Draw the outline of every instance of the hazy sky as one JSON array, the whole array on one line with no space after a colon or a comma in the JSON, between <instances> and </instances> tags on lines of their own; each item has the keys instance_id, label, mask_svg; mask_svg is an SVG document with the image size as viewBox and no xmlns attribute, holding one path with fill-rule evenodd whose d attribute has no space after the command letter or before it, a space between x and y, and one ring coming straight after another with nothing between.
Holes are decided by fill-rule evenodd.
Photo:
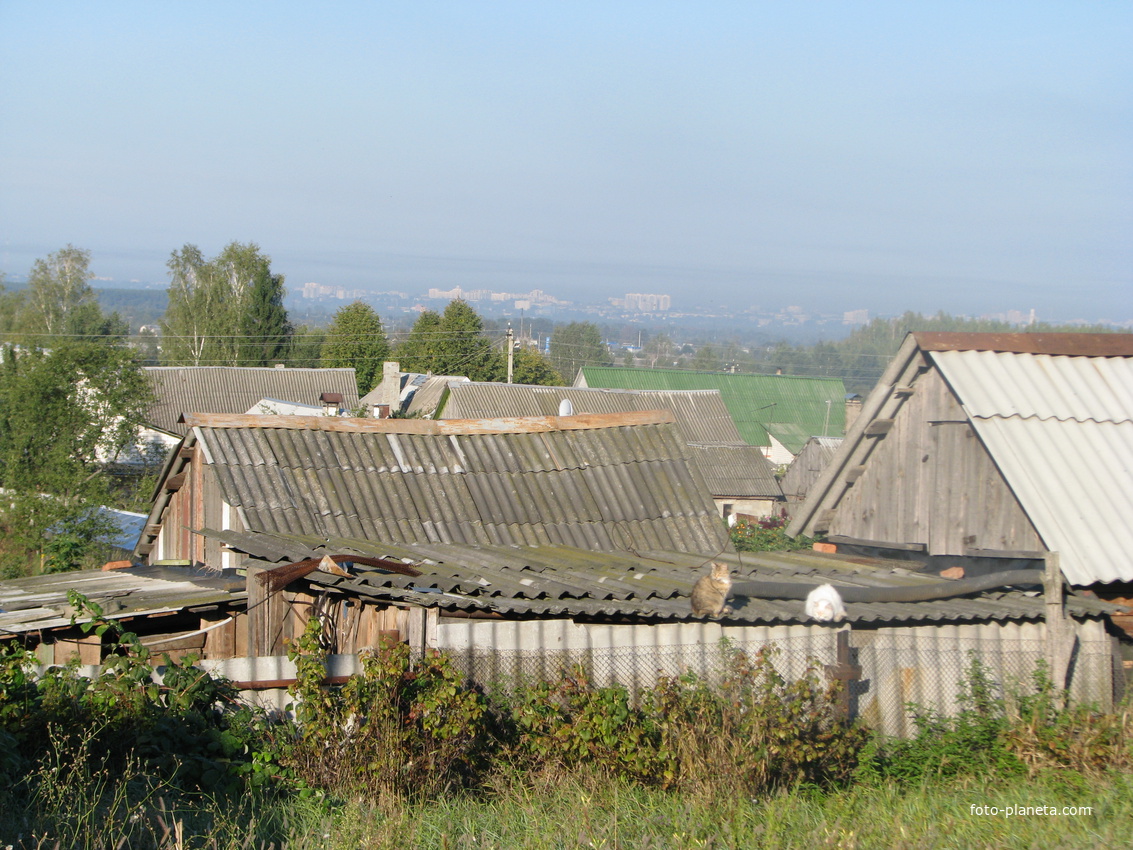
<instances>
[{"instance_id":1,"label":"hazy sky","mask_svg":"<svg viewBox=\"0 0 1133 850\"><path fill-rule=\"evenodd\" d=\"M0 270L21 278L34 260L69 243L91 250L97 275L163 283L168 253L191 241L211 256L232 240L258 242L293 289L307 281L416 293L430 286L548 291L562 298L669 291L677 308L706 302L896 313L908 309L974 314L1035 307L1041 318L1132 319L1133 302L1133 2L1108 2L577 2L68 2L0 0Z\"/></svg>"}]
</instances>

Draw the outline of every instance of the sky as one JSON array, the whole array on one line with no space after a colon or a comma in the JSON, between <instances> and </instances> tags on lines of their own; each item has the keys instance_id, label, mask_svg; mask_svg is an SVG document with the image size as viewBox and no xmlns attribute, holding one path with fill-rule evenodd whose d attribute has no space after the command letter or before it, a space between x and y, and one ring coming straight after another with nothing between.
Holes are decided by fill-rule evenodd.
<instances>
[{"instance_id":1,"label":"sky","mask_svg":"<svg viewBox=\"0 0 1133 850\"><path fill-rule=\"evenodd\" d=\"M96 276L164 285L169 253L191 242L211 256L232 241L257 242L293 291L306 282L416 294L433 287L523 292L539 288L565 300L593 300L635 292L669 292L675 309L756 305L892 315L911 310L971 315L1035 309L1040 319L1133 320L1133 4L1123 0L1088 2L568 2L71 2L0 0L0 271L18 281L37 258L70 244L90 250Z\"/></svg>"}]
</instances>

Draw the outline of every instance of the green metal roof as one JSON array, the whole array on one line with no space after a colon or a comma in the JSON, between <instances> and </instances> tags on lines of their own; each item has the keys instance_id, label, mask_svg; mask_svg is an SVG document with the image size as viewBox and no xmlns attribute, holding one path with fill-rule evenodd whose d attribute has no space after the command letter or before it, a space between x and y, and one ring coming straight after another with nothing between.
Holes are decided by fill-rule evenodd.
<instances>
[{"instance_id":1,"label":"green metal roof","mask_svg":"<svg viewBox=\"0 0 1133 850\"><path fill-rule=\"evenodd\" d=\"M580 369L579 386L644 390L718 390L742 437L749 445L770 446L769 432L793 454L798 454L811 436L842 436L845 418L845 387L840 379L785 376L698 372L679 370L587 366Z\"/></svg>"}]
</instances>

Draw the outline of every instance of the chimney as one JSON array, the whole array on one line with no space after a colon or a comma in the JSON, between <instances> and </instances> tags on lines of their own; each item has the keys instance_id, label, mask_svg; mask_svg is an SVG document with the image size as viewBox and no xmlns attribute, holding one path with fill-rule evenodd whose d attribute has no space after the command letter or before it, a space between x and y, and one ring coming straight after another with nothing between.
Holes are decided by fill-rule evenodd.
<instances>
[{"instance_id":1,"label":"chimney","mask_svg":"<svg viewBox=\"0 0 1133 850\"><path fill-rule=\"evenodd\" d=\"M398 361L386 361L383 365L383 375L377 402L374 406L373 415L377 418L387 418L394 412L400 409L400 396L401 386L400 367Z\"/></svg>"},{"instance_id":2,"label":"chimney","mask_svg":"<svg viewBox=\"0 0 1133 850\"><path fill-rule=\"evenodd\" d=\"M323 407L323 413L327 416L337 416L341 414L343 408L344 400L343 394L337 393L324 392L320 395L319 400Z\"/></svg>"}]
</instances>

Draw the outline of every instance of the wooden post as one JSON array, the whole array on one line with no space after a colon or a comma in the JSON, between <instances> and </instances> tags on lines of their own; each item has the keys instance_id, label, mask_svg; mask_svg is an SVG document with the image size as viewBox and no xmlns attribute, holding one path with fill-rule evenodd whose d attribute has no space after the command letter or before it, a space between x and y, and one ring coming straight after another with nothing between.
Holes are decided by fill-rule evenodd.
<instances>
[{"instance_id":1,"label":"wooden post","mask_svg":"<svg viewBox=\"0 0 1133 850\"><path fill-rule=\"evenodd\" d=\"M1046 650L1045 654L1053 685L1059 693L1068 687L1067 676L1072 646L1075 637L1072 623L1068 621L1065 615L1063 578L1060 566L1060 557L1058 552L1047 552L1045 556L1044 594L1045 598Z\"/></svg>"},{"instance_id":2,"label":"wooden post","mask_svg":"<svg viewBox=\"0 0 1133 850\"><path fill-rule=\"evenodd\" d=\"M826 665L825 670L828 679L840 681L843 683L839 699L839 713L842 719L847 721L851 720L850 711L851 705L850 682L860 680L862 671L861 667L852 663L849 642L850 633L848 629L837 632L836 664Z\"/></svg>"}]
</instances>

